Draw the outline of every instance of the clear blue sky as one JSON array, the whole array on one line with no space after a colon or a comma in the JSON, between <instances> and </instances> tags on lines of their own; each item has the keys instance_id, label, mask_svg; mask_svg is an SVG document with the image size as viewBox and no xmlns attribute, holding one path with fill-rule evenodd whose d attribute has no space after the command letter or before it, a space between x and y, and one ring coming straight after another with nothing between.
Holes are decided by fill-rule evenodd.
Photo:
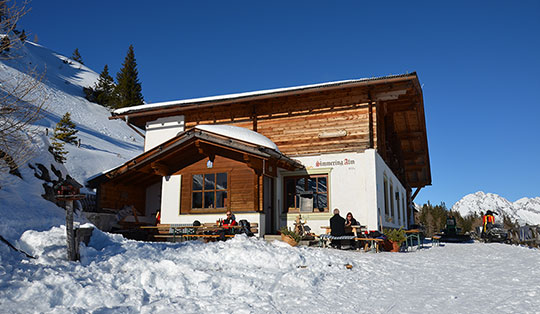
<instances>
[{"instance_id":1,"label":"clear blue sky","mask_svg":"<svg viewBox=\"0 0 540 314\"><path fill-rule=\"evenodd\" d=\"M423 86L433 181L433 185L423 189L416 199L417 203L445 201L449 207L466 194L480 191L495 193L514 201L522 197L539 197L540 190L540 1L390 1L137 1L111 1L33 0L31 12L18 24L32 35L37 34L40 44L68 56L78 47L85 63L99 73L107 63L114 77L120 67L130 44L134 45L145 101L153 102L290 86L320 82L394 74L416 71Z\"/></svg>"}]
</instances>

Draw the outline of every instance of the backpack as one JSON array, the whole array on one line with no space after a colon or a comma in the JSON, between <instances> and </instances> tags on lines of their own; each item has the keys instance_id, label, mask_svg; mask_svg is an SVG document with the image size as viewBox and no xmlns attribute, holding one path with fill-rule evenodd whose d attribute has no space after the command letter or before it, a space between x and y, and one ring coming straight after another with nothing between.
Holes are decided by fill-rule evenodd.
<instances>
[{"instance_id":1,"label":"backpack","mask_svg":"<svg viewBox=\"0 0 540 314\"><path fill-rule=\"evenodd\" d=\"M255 235L251 231L250 223L247 220L243 219L239 221L240 230L239 233L245 233L245 234L250 237Z\"/></svg>"}]
</instances>

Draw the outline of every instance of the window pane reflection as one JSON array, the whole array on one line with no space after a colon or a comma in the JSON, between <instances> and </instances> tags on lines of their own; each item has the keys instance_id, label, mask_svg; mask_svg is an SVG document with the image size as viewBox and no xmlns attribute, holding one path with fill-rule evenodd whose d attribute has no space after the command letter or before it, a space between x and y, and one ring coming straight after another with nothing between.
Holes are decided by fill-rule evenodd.
<instances>
[{"instance_id":1,"label":"window pane reflection","mask_svg":"<svg viewBox=\"0 0 540 314\"><path fill-rule=\"evenodd\" d=\"M205 190L213 190L215 186L215 174L211 173L213 174L206 174L205 177Z\"/></svg>"},{"instance_id":2,"label":"window pane reflection","mask_svg":"<svg viewBox=\"0 0 540 314\"><path fill-rule=\"evenodd\" d=\"M217 185L216 189L218 190L222 190L227 189L227 173L218 173L217 176Z\"/></svg>"},{"instance_id":3,"label":"window pane reflection","mask_svg":"<svg viewBox=\"0 0 540 314\"><path fill-rule=\"evenodd\" d=\"M200 192L193 192L192 195L192 208L202 208L202 193Z\"/></svg>"},{"instance_id":4,"label":"window pane reflection","mask_svg":"<svg viewBox=\"0 0 540 314\"><path fill-rule=\"evenodd\" d=\"M327 191L327 178L325 177L319 177L318 179L317 192L320 193L326 193Z\"/></svg>"},{"instance_id":5,"label":"window pane reflection","mask_svg":"<svg viewBox=\"0 0 540 314\"><path fill-rule=\"evenodd\" d=\"M204 195L204 207L207 208L214 208L214 193L213 191L211 192L205 192Z\"/></svg>"},{"instance_id":6,"label":"window pane reflection","mask_svg":"<svg viewBox=\"0 0 540 314\"><path fill-rule=\"evenodd\" d=\"M227 191L219 191L217 192L216 193L216 208L222 208L226 207L227 197Z\"/></svg>"},{"instance_id":7,"label":"window pane reflection","mask_svg":"<svg viewBox=\"0 0 540 314\"><path fill-rule=\"evenodd\" d=\"M193 190L202 190L203 175L194 175L193 178Z\"/></svg>"}]
</instances>

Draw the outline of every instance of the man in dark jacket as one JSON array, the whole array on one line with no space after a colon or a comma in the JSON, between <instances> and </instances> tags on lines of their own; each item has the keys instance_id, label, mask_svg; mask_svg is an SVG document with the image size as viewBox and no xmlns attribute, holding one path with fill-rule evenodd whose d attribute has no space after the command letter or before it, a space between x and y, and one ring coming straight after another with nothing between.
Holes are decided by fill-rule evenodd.
<instances>
[{"instance_id":1,"label":"man in dark jacket","mask_svg":"<svg viewBox=\"0 0 540 314\"><path fill-rule=\"evenodd\" d=\"M335 214L334 215L330 220L331 235L334 236L341 236L345 235L345 222L346 222L344 218L340 216L340 212L338 208L335 208L333 212ZM337 246L337 248L341 248L341 240L333 240L332 243L333 246Z\"/></svg>"}]
</instances>

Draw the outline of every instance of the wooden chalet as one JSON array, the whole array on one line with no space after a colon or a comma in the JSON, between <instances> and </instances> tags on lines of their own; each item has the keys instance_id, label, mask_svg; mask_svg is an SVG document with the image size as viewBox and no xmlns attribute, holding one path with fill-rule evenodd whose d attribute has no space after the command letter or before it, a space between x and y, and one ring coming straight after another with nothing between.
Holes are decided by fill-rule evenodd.
<instances>
[{"instance_id":1,"label":"wooden chalet","mask_svg":"<svg viewBox=\"0 0 540 314\"><path fill-rule=\"evenodd\" d=\"M412 201L422 187L432 185L422 90L416 73L374 78L333 82L295 87L143 105L119 109L113 112L111 119L122 119L131 125L145 130L145 153L114 169L89 180L88 185L97 189L98 207L116 210L128 205L134 205L140 215L150 217L160 209L163 223L212 222L223 217L225 211L230 208L238 218L260 223L260 234L273 233L283 226L292 224L300 212L314 232L321 233L320 226L327 225L333 208L340 208L343 216L349 211L372 231L384 227L405 227L413 222ZM268 146L204 126L235 126L237 130L249 130L255 138L261 135L270 140Z\"/></svg>"}]
</instances>

